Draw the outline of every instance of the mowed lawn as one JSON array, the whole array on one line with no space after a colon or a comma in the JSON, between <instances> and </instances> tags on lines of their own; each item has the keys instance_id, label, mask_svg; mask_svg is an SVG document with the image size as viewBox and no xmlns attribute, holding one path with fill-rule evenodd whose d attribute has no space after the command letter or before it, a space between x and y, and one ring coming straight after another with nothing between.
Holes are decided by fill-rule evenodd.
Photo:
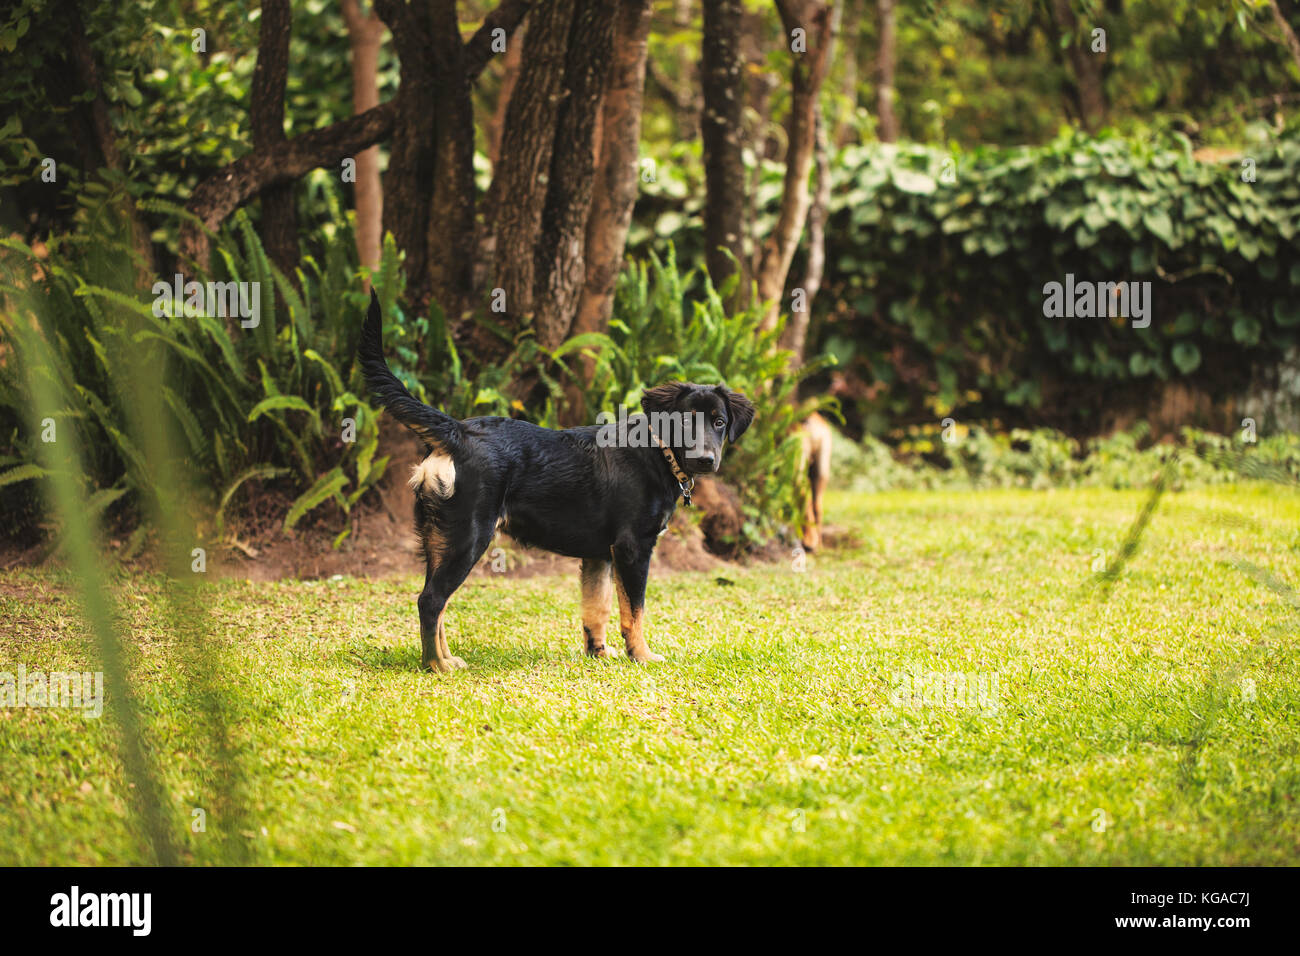
<instances>
[{"instance_id":1,"label":"mowed lawn","mask_svg":"<svg viewBox=\"0 0 1300 956\"><path fill-rule=\"evenodd\" d=\"M668 661L647 667L583 657L576 577L476 577L450 605L449 644L471 669L443 677L420 672L415 598L423 578L207 584L202 624L223 644L215 691L234 717L234 757L221 761L191 726L202 701L181 677L183 653L159 608L160 579L123 578L119 607L137 650L140 693L176 839L185 861L290 864L1293 864L1300 861L1300 494L1262 484L1167 495L1108 599L1087 587L1098 550L1113 556L1146 495L1107 491L833 494L827 508L839 542L798 571L795 561L651 578L647 639ZM111 718L94 720L64 709L0 709L0 864L134 863L148 860L130 821ZM61 577L47 571L0 575L0 671L95 669L87 635ZM985 693L926 699L932 677ZM1270 588L1232 562L1246 562L1272 575Z\"/></svg>"}]
</instances>

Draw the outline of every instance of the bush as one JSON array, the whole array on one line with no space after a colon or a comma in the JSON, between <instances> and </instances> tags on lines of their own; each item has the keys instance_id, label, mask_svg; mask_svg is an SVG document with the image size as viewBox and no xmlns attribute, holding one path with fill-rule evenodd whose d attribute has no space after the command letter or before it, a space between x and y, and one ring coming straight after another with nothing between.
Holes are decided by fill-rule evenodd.
<instances>
[{"instance_id":1,"label":"bush","mask_svg":"<svg viewBox=\"0 0 1300 956\"><path fill-rule=\"evenodd\" d=\"M31 402L27 375L38 354L52 357L32 371L55 379L64 405L45 414L60 428L75 427L88 454L85 477L93 504L115 510L135 531L127 553L137 550L146 528L137 519L159 495L160 474L193 473L200 505L218 527L237 493L250 482L278 480L301 493L290 506L283 525L290 529L308 512L332 500L345 513L382 475L388 459L376 459L378 432L375 413L353 388L360 379L352 361L366 299L358 293L357 268L344 251L351 245L336 241L324 265L307 256L297 276L299 291L271 266L247 218L241 211L215 243L212 274L198 280L257 282L260 293L261 324L248 330L222 318L155 312L153 291L140 288L121 219L108 203L87 206L78 234L51 240L46 256L17 241L3 241L0 329L10 351L0 363L0 505L18 520L8 533L30 532L41 510L35 505L36 479L44 475L26 416ZM123 373L139 363L162 369L160 394L138 395ZM173 463L153 461L141 448L150 429L167 436ZM43 339L39 351L24 346L28 331Z\"/></svg>"},{"instance_id":2,"label":"bush","mask_svg":"<svg viewBox=\"0 0 1300 956\"><path fill-rule=\"evenodd\" d=\"M810 343L837 356L849 374L876 386L852 411L868 432L882 434L900 420L936 420L960 407L963 418L1048 422L1075 432L1095 431L1105 409L1138 405L1161 382L1181 379L1220 397L1244 390L1254 368L1269 366L1300 341L1300 139L1293 133L1251 145L1239 162L1212 164L1196 161L1185 139L1162 144L1070 132L1042 147L980 149L964 155L918 145L877 144L845 148L834 163L826 277ZM1150 328L1134 328L1125 320L1045 317L1043 285L1069 274L1092 281L1151 282L1154 306ZM689 198L680 198L682 174L667 168L639 210L639 253L672 239L694 254L703 244ZM759 175L760 218L773 215L780 194L774 168Z\"/></svg>"}]
</instances>

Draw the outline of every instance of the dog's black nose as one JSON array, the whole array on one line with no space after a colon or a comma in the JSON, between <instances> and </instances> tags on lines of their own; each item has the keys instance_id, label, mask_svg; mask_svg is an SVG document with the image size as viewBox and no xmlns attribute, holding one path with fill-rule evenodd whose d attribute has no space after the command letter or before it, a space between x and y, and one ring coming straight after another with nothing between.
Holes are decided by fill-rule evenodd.
<instances>
[{"instance_id":1,"label":"dog's black nose","mask_svg":"<svg viewBox=\"0 0 1300 956\"><path fill-rule=\"evenodd\" d=\"M717 459L715 455L711 454L705 454L700 457L701 464L709 471L717 471Z\"/></svg>"}]
</instances>

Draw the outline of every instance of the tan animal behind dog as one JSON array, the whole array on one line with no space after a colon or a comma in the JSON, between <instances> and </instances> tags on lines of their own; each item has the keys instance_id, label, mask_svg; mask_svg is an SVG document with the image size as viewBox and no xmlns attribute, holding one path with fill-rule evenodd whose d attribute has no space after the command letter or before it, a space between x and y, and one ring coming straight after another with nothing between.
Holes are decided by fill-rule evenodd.
<instances>
[{"instance_id":1,"label":"tan animal behind dog","mask_svg":"<svg viewBox=\"0 0 1300 956\"><path fill-rule=\"evenodd\" d=\"M807 469L811 490L807 505L802 543L807 551L815 551L821 547L824 512L824 496L830 473L832 442L832 430L824 418L814 412L804 423L801 429L803 448L803 466Z\"/></svg>"}]
</instances>

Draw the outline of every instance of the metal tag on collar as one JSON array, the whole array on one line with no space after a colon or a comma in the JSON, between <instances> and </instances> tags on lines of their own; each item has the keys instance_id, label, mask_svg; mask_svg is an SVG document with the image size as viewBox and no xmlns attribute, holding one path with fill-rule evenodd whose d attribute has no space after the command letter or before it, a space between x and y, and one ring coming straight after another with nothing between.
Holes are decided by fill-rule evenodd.
<instances>
[{"instance_id":1,"label":"metal tag on collar","mask_svg":"<svg viewBox=\"0 0 1300 956\"><path fill-rule=\"evenodd\" d=\"M679 481L679 486L686 506L689 507L693 504L691 495L696 480L692 476L686 484Z\"/></svg>"}]
</instances>

